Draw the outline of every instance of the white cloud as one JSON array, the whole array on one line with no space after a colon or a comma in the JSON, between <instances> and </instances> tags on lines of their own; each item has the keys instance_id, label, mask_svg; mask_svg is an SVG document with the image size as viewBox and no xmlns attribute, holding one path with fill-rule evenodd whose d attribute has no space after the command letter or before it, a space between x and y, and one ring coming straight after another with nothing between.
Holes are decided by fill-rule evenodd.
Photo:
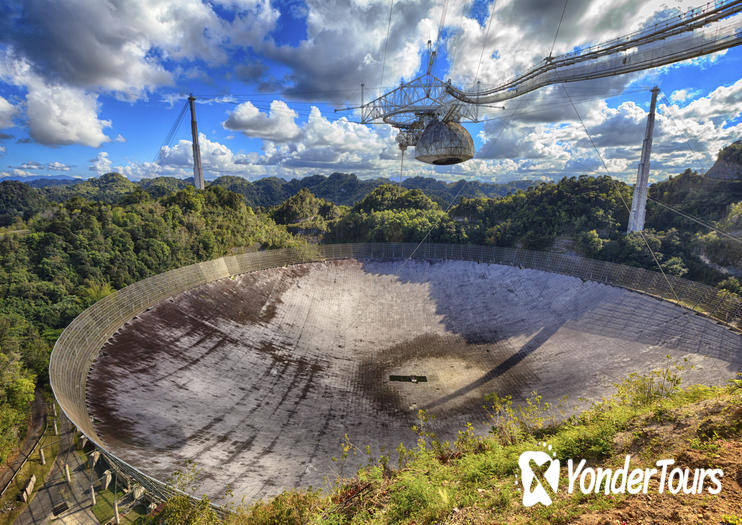
<instances>
[{"instance_id":1,"label":"white cloud","mask_svg":"<svg viewBox=\"0 0 742 525\"><path fill-rule=\"evenodd\" d=\"M70 171L71 167L61 162L55 161L54 161L47 164L47 169L55 171Z\"/></svg>"},{"instance_id":2,"label":"white cloud","mask_svg":"<svg viewBox=\"0 0 742 525\"><path fill-rule=\"evenodd\" d=\"M11 54L0 55L0 79L16 86L23 86L27 89L26 100L26 115L29 128L29 133L34 140L45 145L58 145L79 144L93 147L97 147L110 140L102 130L111 125L111 121L98 119L98 95L65 85L48 83L34 72L32 67L27 61L19 59Z\"/></svg>"},{"instance_id":3,"label":"white cloud","mask_svg":"<svg viewBox=\"0 0 742 525\"><path fill-rule=\"evenodd\" d=\"M274 100L271 104L270 114L261 113L251 102L240 104L224 123L224 128L243 131L248 136L262 138L264 155L254 162L261 164L273 164L283 167L308 168L324 168L335 166L339 169L368 169L388 156L389 149L393 148L395 152L392 158L398 158L398 152L392 137L397 133L390 128L372 129L364 125L351 122L345 117L332 121L323 116L317 107L312 106L306 121L301 127L296 124L297 113L284 102Z\"/></svg>"},{"instance_id":4,"label":"white cloud","mask_svg":"<svg viewBox=\"0 0 742 525\"><path fill-rule=\"evenodd\" d=\"M158 163L146 162L130 162L124 166L116 166L115 171L125 176L131 180L139 180L145 178L154 177L162 175L171 175L181 177L185 175L179 172L182 170L166 172Z\"/></svg>"},{"instance_id":5,"label":"white cloud","mask_svg":"<svg viewBox=\"0 0 742 525\"><path fill-rule=\"evenodd\" d=\"M591 142L579 121L545 122L541 123L517 118L504 118L486 123L480 135L484 143L477 155L479 159L492 162L489 173L496 174L499 169L496 161L507 160L514 162L507 168L530 176L566 176L586 173L595 175L608 174L632 183L636 175L647 118L646 110L633 102L624 102L616 108L609 108L605 102L576 103L590 135ZM660 180L689 168L704 173L713 164L718 150L742 136L742 124L731 125L732 120L742 114L742 80L732 85L719 87L707 96L690 101L694 94L690 92L676 97L683 98L685 106L658 104L650 169L652 180ZM608 168L607 173L593 147L594 142Z\"/></svg>"},{"instance_id":6,"label":"white cloud","mask_svg":"<svg viewBox=\"0 0 742 525\"><path fill-rule=\"evenodd\" d=\"M30 86L26 98L26 113L28 117L29 132L34 140L42 144L51 145L80 144L96 148L110 139L102 130L111 126L111 120L98 120L98 95L83 92L82 90L63 86L51 86L44 84Z\"/></svg>"},{"instance_id":7,"label":"white cloud","mask_svg":"<svg viewBox=\"0 0 742 525\"><path fill-rule=\"evenodd\" d=\"M248 175L252 173L246 155L233 153L226 145L210 140L202 132L199 136L199 143L203 170L205 176L235 175L243 174ZM158 163L137 167L131 165L123 169L136 177L136 175L150 176L155 174L162 175L172 175L181 177L192 176L193 172L193 158L191 141L181 140L176 144L170 147L164 146L161 150ZM261 167L258 171L262 171Z\"/></svg>"},{"instance_id":8,"label":"white cloud","mask_svg":"<svg viewBox=\"0 0 742 525\"><path fill-rule=\"evenodd\" d=\"M324 170L341 171L353 171L360 175L375 176L383 175L388 171L397 171L399 164L399 151L394 140L395 131L387 127L373 128L350 122L345 117L332 122L323 116L318 108L312 106L307 121L300 127L294 122L295 112L282 101L275 101L272 105L277 112L279 108L292 117L288 123L293 125L291 134L296 136L293 140L284 140L285 135L272 128L278 115L274 112L268 115L250 109L247 118L251 126L265 125L259 132L265 137L272 136L282 140L263 140L263 153L235 153L226 145L209 139L202 133L199 138L204 175L208 178L224 175L238 175L251 178L263 176L278 176L291 177L315 174ZM132 179L160 175L187 177L192 175L192 146L189 140L181 140L176 145L162 147L157 163L130 163L117 169ZM412 165L409 169L410 175L423 168Z\"/></svg>"},{"instance_id":9,"label":"white cloud","mask_svg":"<svg viewBox=\"0 0 742 525\"><path fill-rule=\"evenodd\" d=\"M344 117L334 121L330 121L322 115L318 107L312 107L306 123L302 126L300 135L292 142L280 146L268 141L264 146L264 157L260 160L265 163L276 164L285 168L332 169L350 171L357 171L377 169L389 166L388 158L398 159L399 154L394 139L396 131L386 127L370 129L366 126L351 122ZM387 155L390 148L396 152L393 156Z\"/></svg>"},{"instance_id":10,"label":"white cloud","mask_svg":"<svg viewBox=\"0 0 742 525\"><path fill-rule=\"evenodd\" d=\"M720 86L704 97L699 98L691 102L684 107L677 110L676 115L682 118L693 118L697 119L708 118L716 119L731 120L742 114L742 78L729 86Z\"/></svg>"},{"instance_id":11,"label":"white cloud","mask_svg":"<svg viewBox=\"0 0 742 525\"><path fill-rule=\"evenodd\" d=\"M113 140L114 142L121 143L125 143L126 141L125 137L123 137L123 135L119 133Z\"/></svg>"},{"instance_id":12,"label":"white cloud","mask_svg":"<svg viewBox=\"0 0 742 525\"><path fill-rule=\"evenodd\" d=\"M93 147L97 147L110 140L102 130L112 124L107 120L99 120L97 116L97 94L86 93L79 89L58 85L35 84L27 86L29 90L26 99L26 110L31 138L44 145L56 145L79 144Z\"/></svg>"},{"instance_id":13,"label":"white cloud","mask_svg":"<svg viewBox=\"0 0 742 525\"><path fill-rule=\"evenodd\" d=\"M553 57L571 51L576 47L601 42L653 24L658 21L680 13L682 9L696 6L691 0L682 0L669 9L663 4L638 0L624 0L613 2L608 8L604 0L575 0L568 3L561 26L559 23L564 3L535 0L499 0L488 5L488 18L481 24L464 12L447 16L452 34L445 44L452 66L449 74L456 83L472 88L475 78L484 86L498 84L541 63L549 54L554 44ZM559 30L555 43L554 38L559 24Z\"/></svg>"},{"instance_id":14,"label":"white cloud","mask_svg":"<svg viewBox=\"0 0 742 525\"><path fill-rule=\"evenodd\" d=\"M275 26L280 13L271 7L269 0L242 0L220 1L222 8L201 0L129 0L121 2L81 2L77 0L27 0L5 8L0 19L0 80L27 90L25 108L31 137L40 144L51 145L79 144L96 147L109 140L103 131L112 122L98 118L98 97L101 93L132 101L146 96L161 86L174 84L179 74L188 79L197 68L192 62L203 61L209 68L225 63L232 49L258 45ZM0 96L0 128L10 127L17 110ZM223 6L234 11L225 15Z\"/></svg>"},{"instance_id":15,"label":"white cloud","mask_svg":"<svg viewBox=\"0 0 742 525\"><path fill-rule=\"evenodd\" d=\"M44 165L39 162L35 161L27 161L29 162L25 162L19 166L20 169L27 170L31 169L32 170L36 170L43 169Z\"/></svg>"},{"instance_id":16,"label":"white cloud","mask_svg":"<svg viewBox=\"0 0 742 525\"><path fill-rule=\"evenodd\" d=\"M90 165L89 170L95 172L99 175L105 174L111 171L112 162L109 158L107 152L99 152L96 157L90 160Z\"/></svg>"},{"instance_id":17,"label":"white cloud","mask_svg":"<svg viewBox=\"0 0 742 525\"><path fill-rule=\"evenodd\" d=\"M329 100L335 102L357 100L360 93L360 83L365 83L369 97L381 92L376 88L380 86L395 86L401 78L411 78L420 67L421 55L428 39L436 39L442 4L438 2L394 2L388 41L387 37L390 3L386 0L338 0L331 2L323 0L308 0L306 4L307 38L295 46L278 46L269 42L260 49L266 56L289 67L290 71L284 87L287 95L304 100ZM448 12L462 8L451 5Z\"/></svg>"},{"instance_id":18,"label":"white cloud","mask_svg":"<svg viewBox=\"0 0 742 525\"><path fill-rule=\"evenodd\" d=\"M679 89L672 92L669 98L671 102L684 102L687 100L695 98L700 92L700 90Z\"/></svg>"},{"instance_id":19,"label":"white cloud","mask_svg":"<svg viewBox=\"0 0 742 525\"><path fill-rule=\"evenodd\" d=\"M250 137L255 137L267 140L281 142L295 139L301 131L294 121L298 115L284 101L274 100L270 106L270 113L266 114L260 111L249 101L238 105L223 124L225 128L234 131L240 131Z\"/></svg>"},{"instance_id":20,"label":"white cloud","mask_svg":"<svg viewBox=\"0 0 742 525\"><path fill-rule=\"evenodd\" d=\"M13 119L17 115L18 109L7 101L4 97L0 96L0 129L10 128L14 126Z\"/></svg>"},{"instance_id":21,"label":"white cloud","mask_svg":"<svg viewBox=\"0 0 742 525\"><path fill-rule=\"evenodd\" d=\"M279 12L271 7L268 0L217 2L234 10L233 16L223 18L213 4L199 0L130 0L123 2L82 2L75 0L27 0L17 7L8 9L0 26L0 39L17 54L32 63L36 71L50 82L58 82L92 90L102 89L129 99L138 98L160 86L174 84L173 74L164 67L163 62L169 60L178 62L201 60L210 65L224 64L229 47L257 45L275 25Z\"/></svg>"}]
</instances>

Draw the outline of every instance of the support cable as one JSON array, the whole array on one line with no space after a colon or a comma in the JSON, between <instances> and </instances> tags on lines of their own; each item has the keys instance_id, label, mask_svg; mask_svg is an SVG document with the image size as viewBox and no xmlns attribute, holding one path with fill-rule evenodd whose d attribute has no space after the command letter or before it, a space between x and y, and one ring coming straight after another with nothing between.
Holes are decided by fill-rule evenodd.
<instances>
[{"instance_id":1,"label":"support cable","mask_svg":"<svg viewBox=\"0 0 742 525\"><path fill-rule=\"evenodd\" d=\"M684 212L674 207L664 203L648 195L647 199L662 207L721 235L735 242L742 243L742 238L736 236L696 217L686 212ZM667 114L676 130L683 132L686 136L690 136L690 134L679 126L675 120L675 117L670 113ZM661 89L660 92L668 108L672 105L665 94ZM688 146L694 154L698 155L698 153L691 143L692 139L689 138L687 144Z\"/></svg>"},{"instance_id":2,"label":"support cable","mask_svg":"<svg viewBox=\"0 0 742 525\"><path fill-rule=\"evenodd\" d=\"M160 158L163 147L171 145L174 137L181 125L183 118L188 107L188 102L186 101L183 106L175 121L167 134L165 139L155 155L152 162L153 163L157 162Z\"/></svg>"},{"instance_id":3,"label":"support cable","mask_svg":"<svg viewBox=\"0 0 742 525\"><path fill-rule=\"evenodd\" d=\"M382 89L384 76L385 64L391 24L393 6L394 4L394 0L390 0L390 4L387 31L383 51L381 69L379 84L379 88Z\"/></svg>"},{"instance_id":4,"label":"support cable","mask_svg":"<svg viewBox=\"0 0 742 525\"><path fill-rule=\"evenodd\" d=\"M679 215L711 230L735 242L742 243L742 238L737 237L727 232L705 222L691 215L674 208L655 199L650 196L646 197L656 204L673 212Z\"/></svg>"},{"instance_id":5,"label":"support cable","mask_svg":"<svg viewBox=\"0 0 742 525\"><path fill-rule=\"evenodd\" d=\"M553 52L560 28L562 24L566 10L568 2L568 0L565 0L563 8L556 32L553 41L548 57L549 61L552 57Z\"/></svg>"},{"instance_id":6,"label":"support cable","mask_svg":"<svg viewBox=\"0 0 742 525\"><path fill-rule=\"evenodd\" d=\"M448 212L453 206L455 204L458 197L461 193L463 189L466 185L468 181L464 178L464 182L459 188L459 189L455 195L451 200L448 205L444 211L447 215ZM430 227L422 239L412 251L407 259L407 261L411 260L414 255L420 247L427 239L434 228L435 227ZM453 168L451 166L451 171Z\"/></svg>"},{"instance_id":7,"label":"support cable","mask_svg":"<svg viewBox=\"0 0 742 525\"><path fill-rule=\"evenodd\" d=\"M483 56L485 49L489 32L495 9L496 4L496 0L494 0L492 4L492 8L489 14L488 20L481 50L480 57L477 68L474 81L474 86L476 86L479 78L479 74L483 59Z\"/></svg>"},{"instance_id":8,"label":"support cable","mask_svg":"<svg viewBox=\"0 0 742 525\"><path fill-rule=\"evenodd\" d=\"M441 17L439 24L438 32L435 46L434 51L435 55L437 55L441 39L441 36L445 22L446 17L448 0L444 0L443 7Z\"/></svg>"},{"instance_id":9,"label":"support cable","mask_svg":"<svg viewBox=\"0 0 742 525\"><path fill-rule=\"evenodd\" d=\"M572 103L571 98L564 83L561 83L562 86L580 122L606 173L610 176L610 172L603 158L593 140L579 112L574 104ZM655 253L652 249L645 236L643 231L638 231L640 235L669 288L676 302L680 304L680 300L675 290L660 263ZM631 210L619 189L618 194L623 204L630 214Z\"/></svg>"}]
</instances>

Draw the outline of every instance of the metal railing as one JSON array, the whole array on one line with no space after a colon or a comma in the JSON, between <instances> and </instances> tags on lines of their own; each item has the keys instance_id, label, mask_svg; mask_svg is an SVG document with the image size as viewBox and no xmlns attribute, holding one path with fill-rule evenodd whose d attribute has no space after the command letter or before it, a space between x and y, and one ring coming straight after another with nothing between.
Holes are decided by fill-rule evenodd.
<instances>
[{"instance_id":1,"label":"metal railing","mask_svg":"<svg viewBox=\"0 0 742 525\"><path fill-rule=\"evenodd\" d=\"M257 270L328 259L386 259L459 260L499 264L562 274L625 288L668 300L679 299L682 305L731 326L742 326L742 301L730 294L707 285L672 276L663 277L660 273L613 263L564 254L520 249L469 245L386 243L382 244L331 244L255 252L225 257L172 270L140 281L115 292L88 308L70 323L57 340L51 355L49 369L50 382L56 399L66 415L85 436L99 447L111 464L140 483L154 498L163 500L182 492L147 475L106 450L90 419L86 403L87 375L100 350L109 338L130 319L166 298L212 281Z\"/></svg>"}]
</instances>

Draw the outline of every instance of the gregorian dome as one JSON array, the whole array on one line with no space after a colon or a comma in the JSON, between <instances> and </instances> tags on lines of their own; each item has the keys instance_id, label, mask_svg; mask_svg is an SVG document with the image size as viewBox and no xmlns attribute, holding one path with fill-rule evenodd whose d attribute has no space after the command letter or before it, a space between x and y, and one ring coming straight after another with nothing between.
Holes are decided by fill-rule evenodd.
<instances>
[{"instance_id":1,"label":"gregorian dome","mask_svg":"<svg viewBox=\"0 0 742 525\"><path fill-rule=\"evenodd\" d=\"M451 121L445 122L435 119L428 124L417 142L415 156L417 160L436 165L447 165L460 163L470 159L474 156L474 146L472 138L465 128L461 124Z\"/></svg>"}]
</instances>

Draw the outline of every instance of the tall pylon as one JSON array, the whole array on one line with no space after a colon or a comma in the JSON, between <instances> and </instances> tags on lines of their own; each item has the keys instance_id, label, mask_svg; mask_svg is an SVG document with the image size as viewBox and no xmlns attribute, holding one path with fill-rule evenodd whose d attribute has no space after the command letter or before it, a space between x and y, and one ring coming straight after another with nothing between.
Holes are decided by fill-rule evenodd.
<instances>
[{"instance_id":1,"label":"tall pylon","mask_svg":"<svg viewBox=\"0 0 742 525\"><path fill-rule=\"evenodd\" d=\"M652 95L649 113L647 119L647 124L642 149L641 160L638 168L637 179L634 190L627 231L629 233L642 231L644 227L646 211L646 205L648 194L648 185L650 156L652 146L656 104L657 96L660 90L656 85L651 91Z\"/></svg>"},{"instance_id":2,"label":"tall pylon","mask_svg":"<svg viewBox=\"0 0 742 525\"><path fill-rule=\"evenodd\" d=\"M192 143L194 167L194 185L196 189L203 190L205 186L204 182L201 162L200 149L198 139L198 132L195 111L195 106L194 104L195 98L191 93L188 99L190 108L191 118Z\"/></svg>"}]
</instances>

